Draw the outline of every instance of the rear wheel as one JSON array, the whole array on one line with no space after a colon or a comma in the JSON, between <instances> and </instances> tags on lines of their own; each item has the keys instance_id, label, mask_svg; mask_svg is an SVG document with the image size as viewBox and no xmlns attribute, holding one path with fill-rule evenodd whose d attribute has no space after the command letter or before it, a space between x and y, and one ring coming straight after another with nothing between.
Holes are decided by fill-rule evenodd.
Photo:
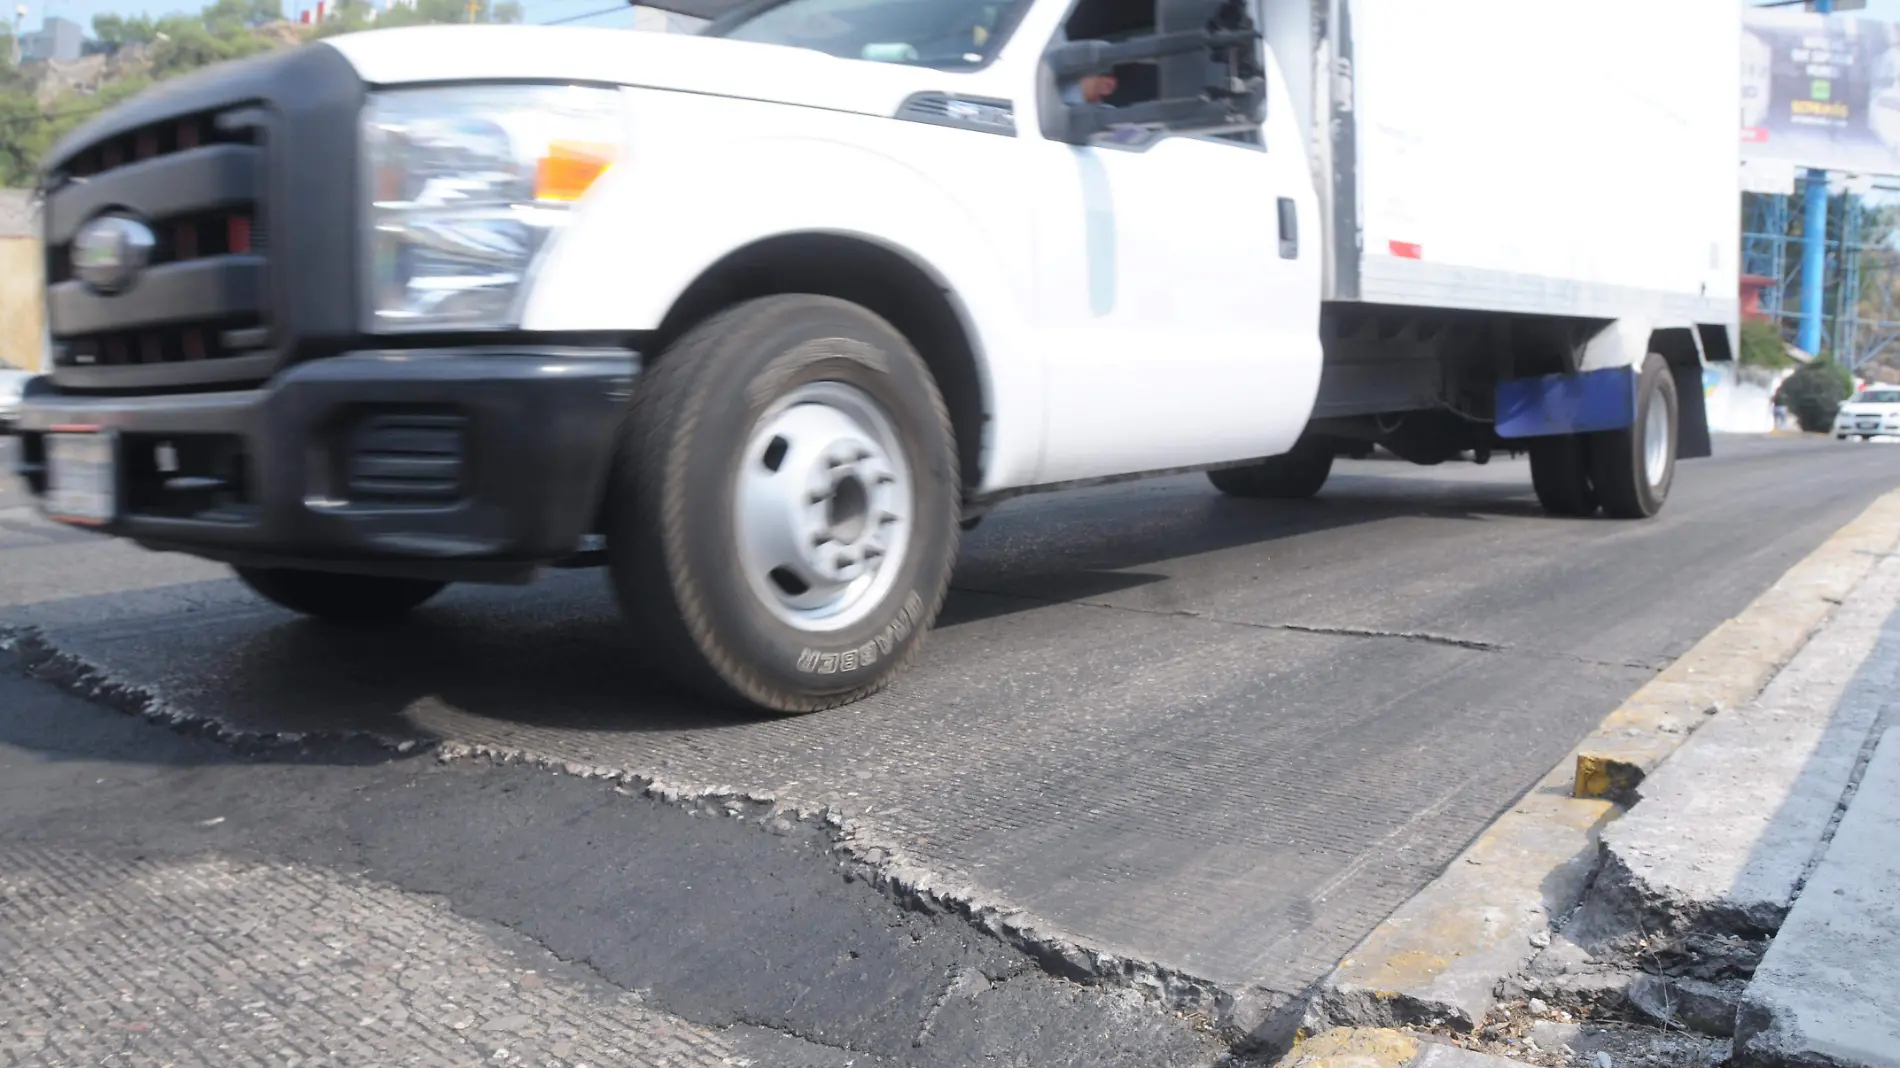
<instances>
[{"instance_id":1,"label":"rear wheel","mask_svg":"<svg viewBox=\"0 0 1900 1068\"><path fill-rule=\"evenodd\" d=\"M1549 515L1566 517L1587 517L1595 514L1599 505L1591 482L1585 442L1575 434L1533 440L1530 445L1530 463L1534 490L1541 505Z\"/></svg>"},{"instance_id":2,"label":"rear wheel","mask_svg":"<svg viewBox=\"0 0 1900 1068\"><path fill-rule=\"evenodd\" d=\"M299 569L238 567L233 570L245 585L271 602L302 615L333 622L356 623L380 622L399 618L438 594L447 585L441 582L404 578L323 572Z\"/></svg>"},{"instance_id":3,"label":"rear wheel","mask_svg":"<svg viewBox=\"0 0 1900 1068\"><path fill-rule=\"evenodd\" d=\"M1217 469L1208 472L1209 481L1224 495L1246 498L1300 499L1313 497L1327 482L1335 455L1329 444L1310 437L1303 437L1290 452L1243 467Z\"/></svg>"},{"instance_id":4,"label":"rear wheel","mask_svg":"<svg viewBox=\"0 0 1900 1068\"><path fill-rule=\"evenodd\" d=\"M696 327L666 351L639 383L624 427L607 506L609 571L617 599L655 669L708 696L784 713L810 712L860 699L887 684L915 654L947 591L960 519L957 458L947 411L928 369L905 338L872 312L841 300L802 295L763 298L737 306Z\"/></svg>"},{"instance_id":5,"label":"rear wheel","mask_svg":"<svg viewBox=\"0 0 1900 1068\"><path fill-rule=\"evenodd\" d=\"M1614 519L1650 518L1662 509L1672 485L1676 457L1679 408L1676 384L1666 362L1660 355L1650 353L1638 376L1635 419L1628 428L1591 434L1588 440L1592 482L1606 514Z\"/></svg>"}]
</instances>

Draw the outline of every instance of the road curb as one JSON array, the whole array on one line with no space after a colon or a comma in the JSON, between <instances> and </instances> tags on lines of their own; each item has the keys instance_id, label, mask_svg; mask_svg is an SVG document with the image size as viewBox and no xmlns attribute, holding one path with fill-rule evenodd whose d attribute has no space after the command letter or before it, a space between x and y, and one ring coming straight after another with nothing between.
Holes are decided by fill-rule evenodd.
<instances>
[{"instance_id":1,"label":"road curb","mask_svg":"<svg viewBox=\"0 0 1900 1068\"><path fill-rule=\"evenodd\" d=\"M1753 699L1900 539L1900 489L1884 494L1786 573L1737 616L1725 622L1605 718L1599 727L1475 840L1441 875L1373 930L1322 983L1303 1023L1309 1033L1333 1026L1475 1029L1493 1008L1498 981L1522 968L1549 938L1554 922L1580 901L1600 862L1599 832L1633 800L1642 780L1710 715Z\"/></svg>"},{"instance_id":2,"label":"road curb","mask_svg":"<svg viewBox=\"0 0 1900 1068\"><path fill-rule=\"evenodd\" d=\"M1631 802L1642 779L1676 748L1706 711L1738 707L1758 694L1870 571L1879 557L1893 550L1900 527L1900 493L1883 495L1732 619L1727 620L1620 706L1577 748L1573 792L1576 797Z\"/></svg>"},{"instance_id":3,"label":"road curb","mask_svg":"<svg viewBox=\"0 0 1900 1068\"><path fill-rule=\"evenodd\" d=\"M1391 1029L1340 1028L1300 1043L1277 1063L1277 1068L1525 1068L1523 1062L1435 1043Z\"/></svg>"}]
</instances>

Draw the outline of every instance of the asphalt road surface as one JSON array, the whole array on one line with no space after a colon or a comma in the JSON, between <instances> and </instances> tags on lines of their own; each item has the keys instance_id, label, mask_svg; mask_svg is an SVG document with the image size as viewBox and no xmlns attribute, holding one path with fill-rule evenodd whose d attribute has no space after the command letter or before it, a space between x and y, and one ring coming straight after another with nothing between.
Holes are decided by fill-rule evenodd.
<instances>
[{"instance_id":1,"label":"asphalt road surface","mask_svg":"<svg viewBox=\"0 0 1900 1068\"><path fill-rule=\"evenodd\" d=\"M1001 1053L1021 1064L1207 1064L1221 1047L1198 1028L1114 989L1061 980L1105 967L1062 948L1071 942L1118 956L1112 971L1177 977L1259 1007L1293 1000L1631 692L1900 479L1900 449L1794 438L1720 438L1717 458L1683 464L1667 510L1650 523L1551 520L1538 512L1521 462L1417 469L1390 460L1344 463L1315 502L1226 501L1193 477L1018 501L969 534L946 614L921 665L889 693L850 708L797 719L742 719L674 699L635 674L600 575L565 573L524 589L455 588L398 629L340 634L255 601L216 567L49 527L0 489L0 627L31 628L21 656L99 699L249 739L251 755L98 710L0 663L0 855L70 893L46 906L46 923L153 864L256 864L279 880L344 880L394 910L423 908L484 953L542 954L575 973L549 1005L606 1004L592 1019L683 1021L728 1056L768 1063L954 1064ZM758 797L838 814L857 854L899 861L954 897L1006 911L1040 961L941 912L908 911L839 871L833 833L817 820L750 819ZM716 795L701 814L535 763L624 773ZM524 759L509 766L423 756L434 744ZM0 976L27 939L0 915ZM243 876L209 868L191 876L207 886ZM164 955L170 933L122 953Z\"/></svg>"}]
</instances>

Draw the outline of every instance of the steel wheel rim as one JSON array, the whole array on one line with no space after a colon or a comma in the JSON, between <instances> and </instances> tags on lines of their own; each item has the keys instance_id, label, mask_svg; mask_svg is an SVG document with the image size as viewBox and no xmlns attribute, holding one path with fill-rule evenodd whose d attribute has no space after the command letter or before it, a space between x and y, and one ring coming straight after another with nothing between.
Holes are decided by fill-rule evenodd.
<instances>
[{"instance_id":1,"label":"steel wheel rim","mask_svg":"<svg viewBox=\"0 0 1900 1068\"><path fill-rule=\"evenodd\" d=\"M1666 405L1660 403L1660 398L1653 398L1645 416L1644 437L1644 454L1645 476L1650 487L1654 489L1661 486L1665 478L1668 460L1670 431L1670 417Z\"/></svg>"},{"instance_id":2,"label":"steel wheel rim","mask_svg":"<svg viewBox=\"0 0 1900 1068\"><path fill-rule=\"evenodd\" d=\"M915 505L915 478L892 419L868 392L843 382L826 381L803 384L778 400L762 414L748 438L732 488L738 563L749 588L773 617L808 634L837 631L861 622L887 598L908 555Z\"/></svg>"}]
</instances>

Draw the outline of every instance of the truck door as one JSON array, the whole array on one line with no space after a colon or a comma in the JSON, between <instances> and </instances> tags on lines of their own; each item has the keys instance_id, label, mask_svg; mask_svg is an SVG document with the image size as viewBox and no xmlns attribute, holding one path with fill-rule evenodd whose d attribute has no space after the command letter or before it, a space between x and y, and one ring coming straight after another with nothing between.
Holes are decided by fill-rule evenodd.
<instances>
[{"instance_id":1,"label":"truck door","mask_svg":"<svg viewBox=\"0 0 1900 1068\"><path fill-rule=\"evenodd\" d=\"M1049 376L1047 434L1040 482L1052 483L1274 455L1289 449L1305 425L1319 383L1319 253L1316 197L1290 113L1286 113L1284 83L1269 63L1269 124L1252 142L1225 137L1170 135L1144 145L1079 147L1034 137L1029 172L1037 193L1036 316ZM1079 20L1124 0L1080 0L1068 22L1071 37Z\"/></svg>"}]
</instances>

